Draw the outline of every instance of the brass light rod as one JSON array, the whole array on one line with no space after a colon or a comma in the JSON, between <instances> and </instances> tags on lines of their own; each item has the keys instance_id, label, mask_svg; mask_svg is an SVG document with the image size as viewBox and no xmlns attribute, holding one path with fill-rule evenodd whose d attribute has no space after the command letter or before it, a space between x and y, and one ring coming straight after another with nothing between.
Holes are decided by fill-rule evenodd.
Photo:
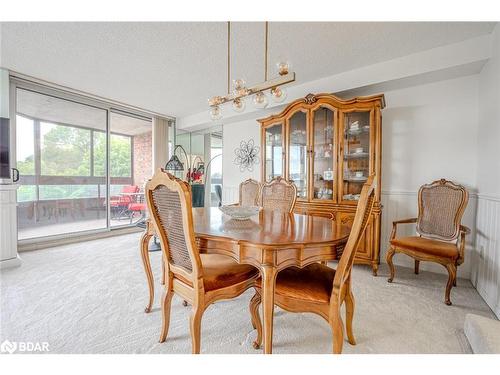
<instances>
[{"instance_id":1,"label":"brass light rod","mask_svg":"<svg viewBox=\"0 0 500 375\"><path fill-rule=\"evenodd\" d=\"M260 91L263 91L295 81L295 75L294 71L289 73L266 81L247 88L244 92L236 94L232 93L225 96L218 96L212 97L209 101L209 106L214 106L219 105L244 97L254 94Z\"/></svg>"}]
</instances>

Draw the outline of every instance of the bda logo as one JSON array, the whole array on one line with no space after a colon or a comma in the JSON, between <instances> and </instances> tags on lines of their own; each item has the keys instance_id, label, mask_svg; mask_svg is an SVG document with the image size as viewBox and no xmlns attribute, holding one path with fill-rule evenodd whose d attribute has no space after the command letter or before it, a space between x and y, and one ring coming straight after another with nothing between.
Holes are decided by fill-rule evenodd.
<instances>
[{"instance_id":1,"label":"bda logo","mask_svg":"<svg viewBox=\"0 0 500 375\"><path fill-rule=\"evenodd\" d=\"M17 343L15 342L10 342L9 340L5 340L1 345L0 343L0 352L4 353L8 353L11 354L15 352L17 348Z\"/></svg>"}]
</instances>

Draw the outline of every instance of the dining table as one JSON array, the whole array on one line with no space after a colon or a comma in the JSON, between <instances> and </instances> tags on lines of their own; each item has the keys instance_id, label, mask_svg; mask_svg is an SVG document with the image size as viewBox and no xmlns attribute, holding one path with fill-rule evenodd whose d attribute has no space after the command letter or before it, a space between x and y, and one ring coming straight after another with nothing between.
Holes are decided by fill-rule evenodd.
<instances>
[{"instance_id":1,"label":"dining table","mask_svg":"<svg viewBox=\"0 0 500 375\"><path fill-rule=\"evenodd\" d=\"M200 253L214 253L227 255L239 263L252 265L259 270L262 280L262 304L264 353L272 354L272 345L275 281L278 273L288 267L303 267L315 262L324 262L339 259L350 233L350 227L338 221L323 217L293 213L286 213L273 210L262 210L257 214L246 220L237 220L226 215L217 207L192 208L194 229ZM147 220L146 229L140 240L141 254L148 282L149 301L145 311L150 313L154 298L154 285L148 249L149 239L156 234L151 221Z\"/></svg>"}]
</instances>

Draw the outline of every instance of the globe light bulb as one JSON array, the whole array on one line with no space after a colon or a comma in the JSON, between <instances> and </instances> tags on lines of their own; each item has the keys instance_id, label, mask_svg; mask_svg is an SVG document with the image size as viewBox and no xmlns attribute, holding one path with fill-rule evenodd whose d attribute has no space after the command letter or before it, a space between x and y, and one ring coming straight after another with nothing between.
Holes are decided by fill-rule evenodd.
<instances>
[{"instance_id":1,"label":"globe light bulb","mask_svg":"<svg viewBox=\"0 0 500 375\"><path fill-rule=\"evenodd\" d=\"M219 106L217 105L210 107L210 116L212 120L213 122L222 118L222 112Z\"/></svg>"},{"instance_id":2,"label":"globe light bulb","mask_svg":"<svg viewBox=\"0 0 500 375\"><path fill-rule=\"evenodd\" d=\"M233 88L236 90L238 90L245 87L245 83L246 83L244 79L240 78L241 79L234 79L233 82Z\"/></svg>"},{"instance_id":3,"label":"globe light bulb","mask_svg":"<svg viewBox=\"0 0 500 375\"><path fill-rule=\"evenodd\" d=\"M289 73L290 65L288 62L279 62L276 64L278 71L279 75L281 76L285 75Z\"/></svg>"},{"instance_id":4,"label":"globe light bulb","mask_svg":"<svg viewBox=\"0 0 500 375\"><path fill-rule=\"evenodd\" d=\"M277 103L281 103L286 99L287 93L286 95L286 90L279 87L275 87L271 89L271 93L273 100Z\"/></svg>"},{"instance_id":5,"label":"globe light bulb","mask_svg":"<svg viewBox=\"0 0 500 375\"><path fill-rule=\"evenodd\" d=\"M267 96L262 92L260 91L256 93L253 99L253 102L256 108L262 109L267 107L268 103L268 101Z\"/></svg>"},{"instance_id":6,"label":"globe light bulb","mask_svg":"<svg viewBox=\"0 0 500 375\"><path fill-rule=\"evenodd\" d=\"M247 95L247 90L245 86L246 83L244 79L237 79L233 80L233 95L237 96L246 95Z\"/></svg>"},{"instance_id":7,"label":"globe light bulb","mask_svg":"<svg viewBox=\"0 0 500 375\"><path fill-rule=\"evenodd\" d=\"M242 98L237 98L233 100L232 106L234 111L239 112L243 112L245 109L245 100Z\"/></svg>"}]
</instances>

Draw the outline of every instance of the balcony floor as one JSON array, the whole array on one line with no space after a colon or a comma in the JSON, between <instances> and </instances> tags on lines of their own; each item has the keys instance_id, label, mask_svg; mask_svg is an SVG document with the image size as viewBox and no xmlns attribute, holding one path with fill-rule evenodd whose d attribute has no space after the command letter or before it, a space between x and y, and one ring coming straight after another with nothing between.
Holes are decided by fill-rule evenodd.
<instances>
[{"instance_id":1,"label":"balcony floor","mask_svg":"<svg viewBox=\"0 0 500 375\"><path fill-rule=\"evenodd\" d=\"M89 219L89 220L62 222L52 223L21 228L19 228L18 235L18 239L21 240L66 234L70 233L104 229L106 228L106 219ZM120 220L110 220L111 228L130 225L130 220L124 218ZM138 214L134 219L133 223L137 222L140 217Z\"/></svg>"}]
</instances>

